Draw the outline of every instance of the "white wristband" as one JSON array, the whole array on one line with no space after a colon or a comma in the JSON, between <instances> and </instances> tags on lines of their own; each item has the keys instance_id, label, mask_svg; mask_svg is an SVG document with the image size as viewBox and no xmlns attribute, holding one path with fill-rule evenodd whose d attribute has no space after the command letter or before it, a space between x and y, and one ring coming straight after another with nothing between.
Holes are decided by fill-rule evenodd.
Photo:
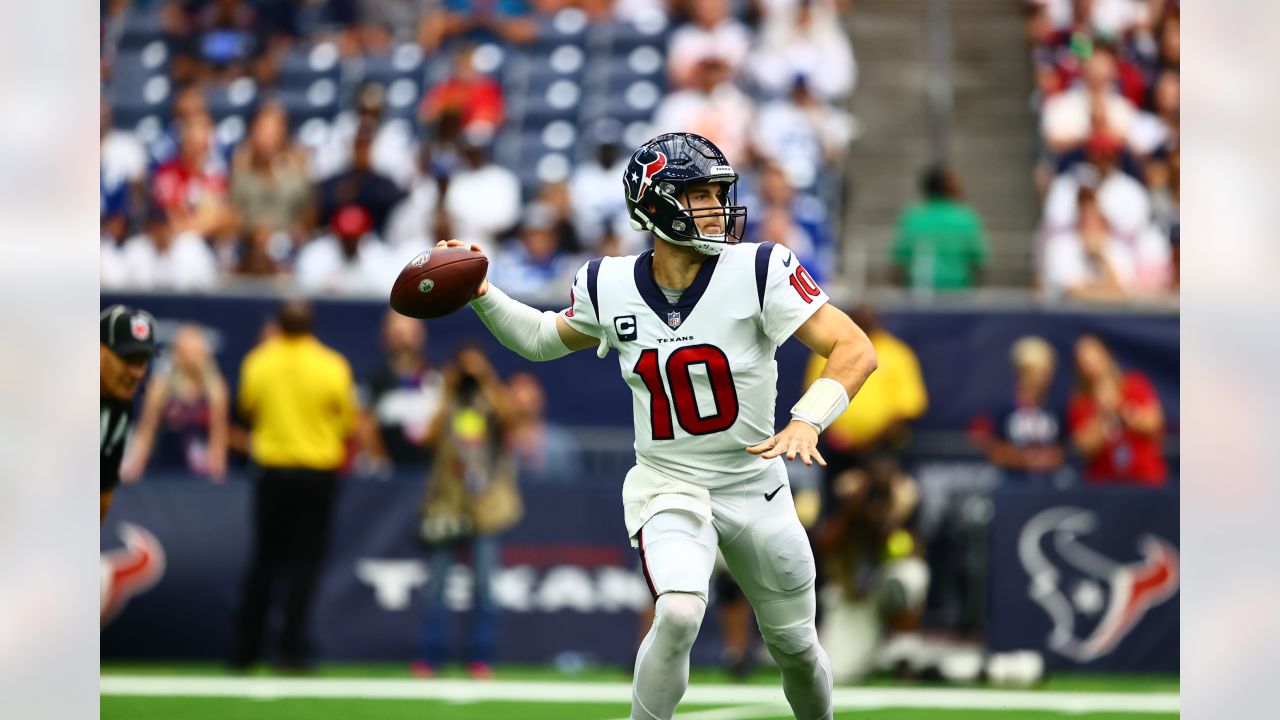
<instances>
[{"instance_id":1,"label":"white wristband","mask_svg":"<svg viewBox=\"0 0 1280 720\"><path fill-rule=\"evenodd\" d=\"M792 418L814 426L821 433L848 408L850 401L847 391L841 383L831 378L819 378L809 388L804 395L791 409Z\"/></svg>"}]
</instances>

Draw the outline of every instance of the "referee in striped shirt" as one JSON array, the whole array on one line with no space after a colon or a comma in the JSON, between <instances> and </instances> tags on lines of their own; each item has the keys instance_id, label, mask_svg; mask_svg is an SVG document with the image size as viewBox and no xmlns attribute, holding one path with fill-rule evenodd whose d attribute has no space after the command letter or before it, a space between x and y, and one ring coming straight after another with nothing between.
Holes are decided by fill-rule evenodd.
<instances>
[{"instance_id":1,"label":"referee in striped shirt","mask_svg":"<svg viewBox=\"0 0 1280 720\"><path fill-rule=\"evenodd\" d=\"M312 336L312 309L303 301L286 301L277 316L281 333L257 346L243 361L238 392L239 409L250 425L250 455L256 467L253 515L256 542L244 590L231 666L242 671L254 663L261 652L271 600L271 587L277 578L287 581L279 667L290 670L309 670L312 661L308 627L312 598L325 556L339 470L346 457L346 441L354 429L357 410L355 385L347 359Z\"/></svg>"},{"instance_id":2,"label":"referee in striped shirt","mask_svg":"<svg viewBox=\"0 0 1280 720\"><path fill-rule=\"evenodd\" d=\"M119 482L119 469L128 435L132 427L134 398L145 376L155 348L155 320L148 312L117 304L104 309L100 315L100 526L104 521L111 504L114 490Z\"/></svg>"}]
</instances>

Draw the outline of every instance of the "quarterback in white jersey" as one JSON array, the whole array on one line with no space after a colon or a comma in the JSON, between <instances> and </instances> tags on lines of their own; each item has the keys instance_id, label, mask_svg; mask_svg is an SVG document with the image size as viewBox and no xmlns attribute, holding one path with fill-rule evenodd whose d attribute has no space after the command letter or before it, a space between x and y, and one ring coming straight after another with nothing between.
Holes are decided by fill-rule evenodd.
<instances>
[{"instance_id":1,"label":"quarterback in white jersey","mask_svg":"<svg viewBox=\"0 0 1280 720\"><path fill-rule=\"evenodd\" d=\"M747 208L734 204L736 173L714 144L692 133L667 133L647 142L633 154L622 182L633 228L654 233L655 248L638 256L592 259L575 276L569 309L542 313L510 298L485 280L471 305L500 342L530 360L551 360L585 348L617 352L622 378L632 388L637 463L624 482L622 495L628 533L639 550L646 580L655 597L655 621L638 652L633 680L632 719L670 720L688 684L689 652L701 624L717 548L755 611L763 640L780 667L785 694L798 720L831 719L831 671L815 629L814 559L792 503L783 459L825 464L816 448L819 433L843 412L877 364L867 336L827 298L790 251L777 245L740 243ZM792 335L828 359L826 370L791 410L791 422L775 434L776 348Z\"/></svg>"}]
</instances>

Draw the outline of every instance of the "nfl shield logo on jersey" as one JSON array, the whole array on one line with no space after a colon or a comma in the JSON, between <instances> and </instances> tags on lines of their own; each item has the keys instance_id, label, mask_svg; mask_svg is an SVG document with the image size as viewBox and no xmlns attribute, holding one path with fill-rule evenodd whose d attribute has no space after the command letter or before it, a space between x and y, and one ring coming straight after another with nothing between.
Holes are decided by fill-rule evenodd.
<instances>
[{"instance_id":1,"label":"nfl shield logo on jersey","mask_svg":"<svg viewBox=\"0 0 1280 720\"><path fill-rule=\"evenodd\" d=\"M672 311L667 313L667 322L670 327L675 328L679 327L682 321L682 313L679 311Z\"/></svg>"}]
</instances>

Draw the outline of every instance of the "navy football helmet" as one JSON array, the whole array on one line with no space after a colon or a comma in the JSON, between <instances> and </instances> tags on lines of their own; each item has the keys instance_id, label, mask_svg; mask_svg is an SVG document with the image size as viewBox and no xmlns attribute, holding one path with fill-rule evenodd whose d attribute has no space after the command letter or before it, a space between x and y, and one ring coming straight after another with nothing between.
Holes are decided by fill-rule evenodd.
<instances>
[{"instance_id":1,"label":"navy football helmet","mask_svg":"<svg viewBox=\"0 0 1280 720\"><path fill-rule=\"evenodd\" d=\"M676 245L692 247L703 255L718 255L726 244L740 242L746 223L747 208L736 204L736 184L738 177L721 151L706 138L692 133L666 133L649 140L632 154L623 178L629 218L633 229L651 232ZM688 186L701 183L717 184L718 207L690 208L687 193ZM695 221L720 216L720 233L704 233Z\"/></svg>"}]
</instances>

